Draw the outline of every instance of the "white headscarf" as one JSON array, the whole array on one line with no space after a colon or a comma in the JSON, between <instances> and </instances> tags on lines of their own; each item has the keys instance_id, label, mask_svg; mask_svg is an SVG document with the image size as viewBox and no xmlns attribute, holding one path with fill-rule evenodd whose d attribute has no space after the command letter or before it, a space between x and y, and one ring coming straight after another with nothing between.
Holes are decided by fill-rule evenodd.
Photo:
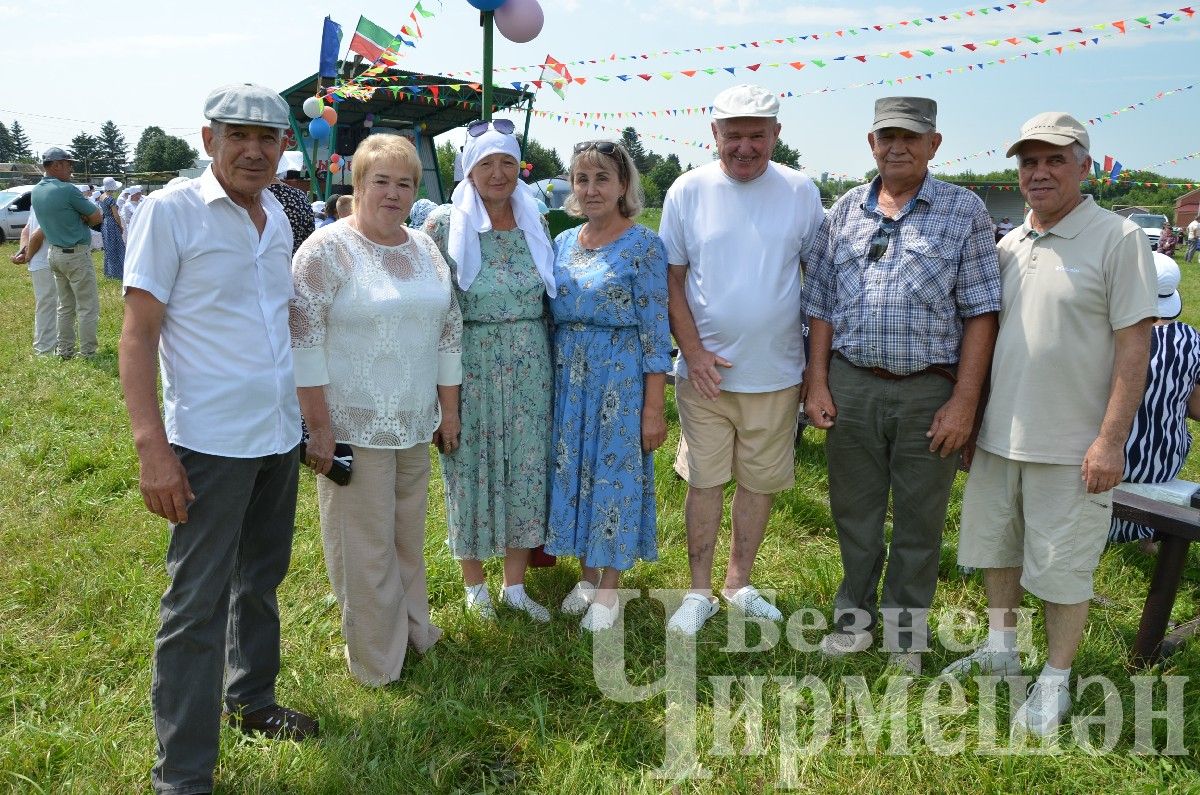
<instances>
[{"instance_id":1,"label":"white headscarf","mask_svg":"<svg viewBox=\"0 0 1200 795\"><path fill-rule=\"evenodd\" d=\"M469 137L463 152L463 166L468 178L460 182L452 194L448 234L448 252L457 265L458 283L462 290L467 290L479 274L482 264L479 234L493 229L485 207L469 177L470 172L478 162L488 155L500 153L507 154L520 162L520 151L516 136L489 129L477 137ZM523 232L535 265L545 285L547 294L553 298L556 294L554 275L554 252L543 226L535 201L518 185L510 199L517 225Z\"/></svg>"}]
</instances>

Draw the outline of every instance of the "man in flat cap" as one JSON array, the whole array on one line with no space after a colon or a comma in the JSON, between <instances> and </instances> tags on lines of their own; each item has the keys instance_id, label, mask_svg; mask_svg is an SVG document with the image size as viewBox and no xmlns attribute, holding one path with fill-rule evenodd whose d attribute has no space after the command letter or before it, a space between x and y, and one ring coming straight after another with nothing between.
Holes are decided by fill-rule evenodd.
<instances>
[{"instance_id":1,"label":"man in flat cap","mask_svg":"<svg viewBox=\"0 0 1200 795\"><path fill-rule=\"evenodd\" d=\"M78 320L79 353L85 357L95 356L98 346L99 297L96 276L90 253L91 239L90 227L100 222L102 216L98 206L86 199L70 181L74 162L67 152L58 147L51 147L42 154L44 177L32 191L31 206L38 219L49 247L48 262L54 278L57 294L57 351L62 358L69 359L76 354L76 324Z\"/></svg>"},{"instance_id":2,"label":"man in flat cap","mask_svg":"<svg viewBox=\"0 0 1200 795\"><path fill-rule=\"evenodd\" d=\"M129 238L124 277L126 308L120 350L120 372L141 469L140 488L147 508L171 523L167 563L170 584L162 599L155 647L152 701L159 754L151 777L156 791L178 793L210 791L217 756L223 681L225 709L233 726L274 737L301 739L317 733L316 720L276 704L274 686L280 666L277 589L289 566L296 498L300 425L288 326L292 234L281 205L266 188L274 177L290 112L278 94L261 86L237 83L214 90L206 100L202 139L212 165L199 177L145 198ZM164 423L155 392L155 349L161 362Z\"/></svg>"},{"instance_id":3,"label":"man in flat cap","mask_svg":"<svg viewBox=\"0 0 1200 795\"><path fill-rule=\"evenodd\" d=\"M885 97L876 101L874 122L866 138L880 173L871 183L852 189L834 205L813 246L804 307L810 318L810 358L805 377L806 411L815 426L826 430L830 507L836 525L844 575L834 603L834 630L822 640L822 650L831 657L868 649L881 611L885 644L895 664L912 673L920 673L921 652L928 649L927 615L936 587L941 539L959 452L971 434L995 338L1000 289L992 221L982 201L970 191L932 178L927 169L942 140L936 129L936 102L921 97ZM892 500L892 532L890 548L884 537L890 492ZM883 575L882 599L876 593Z\"/></svg>"},{"instance_id":4,"label":"man in flat cap","mask_svg":"<svg viewBox=\"0 0 1200 795\"><path fill-rule=\"evenodd\" d=\"M689 484L686 509L691 589L667 624L670 630L692 635L719 609L712 592L712 566L717 533L722 520L724 486L732 477L737 483L732 509L732 542L722 595L733 608L760 619L779 620L782 614L749 583L753 565L764 535L774 494L794 485L793 448L804 359L800 311L802 264L823 217L819 192L807 175L769 161L780 131L777 96L758 86L739 85L723 91L714 101L712 131L720 159L680 176L666 194L660 231L669 256L669 323L682 355L677 364L676 396L682 433L675 469Z\"/></svg>"},{"instance_id":5,"label":"man in flat cap","mask_svg":"<svg viewBox=\"0 0 1200 795\"><path fill-rule=\"evenodd\" d=\"M1144 390L1149 355L1151 327L1157 315L1157 279L1147 238L1137 225L1097 206L1079 187L1090 173L1089 136L1082 124L1064 112L1046 112L1027 121L1007 155L1018 157L1019 186L1030 209L1024 223L1005 236L998 248L1004 296L989 395L964 497L958 558L961 565L983 568L989 607L988 643L945 669L945 673L1017 675L1021 668L1016 642L1015 613L1024 589L1044 601L1048 651L1046 665L1014 720L1040 736L1055 731L1069 707L1069 673L1085 626L1094 570L1106 542L1112 507L1110 490L1123 478L1125 443Z\"/></svg>"}]
</instances>

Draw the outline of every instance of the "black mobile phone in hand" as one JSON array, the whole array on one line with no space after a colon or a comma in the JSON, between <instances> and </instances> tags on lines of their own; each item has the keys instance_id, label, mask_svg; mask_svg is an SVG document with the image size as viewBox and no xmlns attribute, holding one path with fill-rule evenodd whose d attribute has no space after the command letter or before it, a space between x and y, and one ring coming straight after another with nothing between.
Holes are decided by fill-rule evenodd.
<instances>
[{"instance_id":1,"label":"black mobile phone in hand","mask_svg":"<svg viewBox=\"0 0 1200 795\"><path fill-rule=\"evenodd\" d=\"M344 443L336 443L334 454L330 470L325 476L337 484L343 486L349 483L352 475L353 453L351 446ZM301 461L306 457L306 443L301 441L300 450Z\"/></svg>"}]
</instances>

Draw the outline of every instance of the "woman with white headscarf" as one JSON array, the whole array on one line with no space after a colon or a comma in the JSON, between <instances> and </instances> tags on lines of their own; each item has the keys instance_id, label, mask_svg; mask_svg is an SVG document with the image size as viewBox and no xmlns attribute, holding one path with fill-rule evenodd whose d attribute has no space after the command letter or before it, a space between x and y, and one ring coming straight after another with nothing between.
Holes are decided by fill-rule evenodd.
<instances>
[{"instance_id":1,"label":"woman with white headscarf","mask_svg":"<svg viewBox=\"0 0 1200 795\"><path fill-rule=\"evenodd\" d=\"M510 120L471 123L463 154L466 177L454 190L451 203L431 212L424 228L438 244L451 267L463 315L461 415L461 446L455 451L442 450L442 469L445 482L450 549L462 567L468 609L488 619L495 616L481 561L504 555L502 603L544 623L550 612L524 592L524 578L532 550L544 543L546 534L548 464L552 382L548 322L544 295L554 296L554 250L534 200L517 186L521 151Z\"/></svg>"}]
</instances>

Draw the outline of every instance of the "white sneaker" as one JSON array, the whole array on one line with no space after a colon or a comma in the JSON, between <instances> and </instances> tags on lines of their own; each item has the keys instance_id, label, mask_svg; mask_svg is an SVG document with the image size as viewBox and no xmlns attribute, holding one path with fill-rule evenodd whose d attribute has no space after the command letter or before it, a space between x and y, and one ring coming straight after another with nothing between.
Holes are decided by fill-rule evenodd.
<instances>
[{"instance_id":1,"label":"white sneaker","mask_svg":"<svg viewBox=\"0 0 1200 795\"><path fill-rule=\"evenodd\" d=\"M951 663L941 670L941 674L953 676L957 678L964 678L976 672L982 675L1017 676L1021 674L1021 662L1017 652L994 652L985 645L978 648L970 654Z\"/></svg>"},{"instance_id":2,"label":"white sneaker","mask_svg":"<svg viewBox=\"0 0 1200 795\"><path fill-rule=\"evenodd\" d=\"M586 631L595 632L611 629L620 611L619 601L610 608L597 601L593 601L580 623L581 628Z\"/></svg>"},{"instance_id":3,"label":"white sneaker","mask_svg":"<svg viewBox=\"0 0 1200 795\"><path fill-rule=\"evenodd\" d=\"M690 636L697 634L707 620L719 610L719 604L716 599L693 593L688 593L684 598L680 606L668 621L667 630Z\"/></svg>"},{"instance_id":4,"label":"white sneaker","mask_svg":"<svg viewBox=\"0 0 1200 795\"><path fill-rule=\"evenodd\" d=\"M531 618L540 623L546 623L550 621L550 613L548 609L525 594L512 601L506 592L501 591L501 603L510 608L524 612Z\"/></svg>"},{"instance_id":5,"label":"white sneaker","mask_svg":"<svg viewBox=\"0 0 1200 795\"><path fill-rule=\"evenodd\" d=\"M782 620L782 614L775 606L770 603L751 585L746 585L732 595L727 595L723 589L722 595L729 604L743 611L746 615L776 621Z\"/></svg>"},{"instance_id":6,"label":"white sneaker","mask_svg":"<svg viewBox=\"0 0 1200 795\"><path fill-rule=\"evenodd\" d=\"M1014 715L1013 724L1023 723L1030 732L1039 736L1046 736L1052 734L1059 728L1062 718L1070 708L1069 682L1064 679L1046 679L1040 678L1029 686L1026 700Z\"/></svg>"},{"instance_id":7,"label":"white sneaker","mask_svg":"<svg viewBox=\"0 0 1200 795\"><path fill-rule=\"evenodd\" d=\"M472 614L482 619L489 621L494 621L497 617L495 609L489 595L485 593L482 597L473 601L468 597L465 602L466 610L468 614Z\"/></svg>"},{"instance_id":8,"label":"white sneaker","mask_svg":"<svg viewBox=\"0 0 1200 795\"><path fill-rule=\"evenodd\" d=\"M820 644L821 651L826 657L836 658L864 651L870 648L873 642L873 637L871 633L844 629L837 629L825 635Z\"/></svg>"},{"instance_id":9,"label":"white sneaker","mask_svg":"<svg viewBox=\"0 0 1200 795\"><path fill-rule=\"evenodd\" d=\"M587 612L594 598L596 589L592 583L582 579L576 584L571 592L566 596L561 604L561 612L570 615L582 615Z\"/></svg>"}]
</instances>

